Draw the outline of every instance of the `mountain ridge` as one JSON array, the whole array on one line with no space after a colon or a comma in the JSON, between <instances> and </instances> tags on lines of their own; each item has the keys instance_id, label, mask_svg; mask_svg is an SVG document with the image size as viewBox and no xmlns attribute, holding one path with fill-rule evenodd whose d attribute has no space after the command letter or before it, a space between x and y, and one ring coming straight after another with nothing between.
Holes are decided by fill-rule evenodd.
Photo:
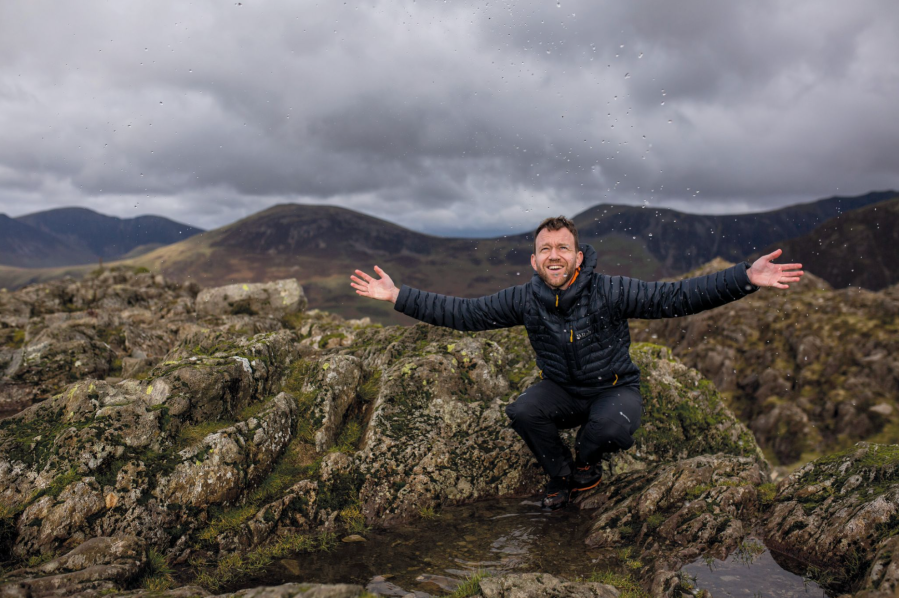
<instances>
[{"instance_id":1,"label":"mountain ridge","mask_svg":"<svg viewBox=\"0 0 899 598\"><path fill-rule=\"evenodd\" d=\"M469 297L493 294L503 288L526 282L531 275L532 232L493 238L449 238L420 233L376 217L340 207L302 204L278 204L221 227L120 262L163 274L177 281L192 280L204 286L294 278L301 280L312 307L328 310L346 317L372 317L384 323L411 323L385 303L360 301L349 286L348 277L356 268L368 271L377 263L400 285L405 284L443 294ZM773 238L813 230L816 223L831 213L843 212L846 206L870 205L896 193L875 192L854 198L832 198L773 211L774 222L764 220L768 212L723 216L692 215L670 210L601 204L574 216L583 243L591 243L599 254L598 272L651 280L679 275L717 257L741 262ZM0 269L0 286L10 287L63 275L60 271L31 272Z\"/></svg>"},{"instance_id":2,"label":"mountain ridge","mask_svg":"<svg viewBox=\"0 0 899 598\"><path fill-rule=\"evenodd\" d=\"M133 252L136 248L145 246L147 250L176 242L203 230L156 215L144 215L131 218L108 216L83 207L66 207L31 213L13 218L4 215L0 223L0 264L23 268L62 267L93 263L101 259L114 260Z\"/></svg>"}]
</instances>

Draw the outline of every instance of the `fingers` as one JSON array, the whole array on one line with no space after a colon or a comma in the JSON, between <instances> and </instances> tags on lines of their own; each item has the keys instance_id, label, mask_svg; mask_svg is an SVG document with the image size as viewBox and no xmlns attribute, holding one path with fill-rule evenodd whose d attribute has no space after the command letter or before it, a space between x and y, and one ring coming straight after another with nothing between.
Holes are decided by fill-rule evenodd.
<instances>
[{"instance_id":1,"label":"fingers","mask_svg":"<svg viewBox=\"0 0 899 598\"><path fill-rule=\"evenodd\" d=\"M777 249L771 253L764 256L762 257L768 261L770 261L777 258L778 257L782 254L782 249Z\"/></svg>"},{"instance_id":2,"label":"fingers","mask_svg":"<svg viewBox=\"0 0 899 598\"><path fill-rule=\"evenodd\" d=\"M367 282L370 282L368 283L374 282L374 278L362 271L358 269L354 272Z\"/></svg>"}]
</instances>

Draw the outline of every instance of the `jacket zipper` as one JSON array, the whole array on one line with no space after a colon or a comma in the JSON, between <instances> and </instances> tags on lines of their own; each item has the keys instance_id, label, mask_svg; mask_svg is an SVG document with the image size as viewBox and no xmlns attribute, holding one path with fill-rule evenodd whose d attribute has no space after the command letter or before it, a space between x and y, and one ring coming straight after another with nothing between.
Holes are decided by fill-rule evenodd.
<instances>
[{"instance_id":1,"label":"jacket zipper","mask_svg":"<svg viewBox=\"0 0 899 598\"><path fill-rule=\"evenodd\" d=\"M573 355L576 368L579 372L581 369L581 364L574 336L573 325L570 329L570 339L569 341L571 345Z\"/></svg>"}]
</instances>

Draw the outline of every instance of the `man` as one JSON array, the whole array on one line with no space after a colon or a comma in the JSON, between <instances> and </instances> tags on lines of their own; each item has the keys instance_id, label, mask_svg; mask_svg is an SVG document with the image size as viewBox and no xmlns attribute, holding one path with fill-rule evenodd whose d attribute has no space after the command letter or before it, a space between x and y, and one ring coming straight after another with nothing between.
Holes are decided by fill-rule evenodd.
<instances>
[{"instance_id":1,"label":"man","mask_svg":"<svg viewBox=\"0 0 899 598\"><path fill-rule=\"evenodd\" d=\"M571 493L593 488L601 482L601 457L631 447L642 416L642 400L639 390L639 370L630 359L628 318L680 317L716 307L745 296L763 286L784 289L802 277L801 264L772 264L781 253L779 249L749 265L747 261L713 274L670 283L644 281L595 273L596 253L590 245L579 245L577 230L572 222L563 216L544 220L535 232L535 252L530 258L535 274L528 283L503 290L493 295L472 299L445 296L409 288L397 289L388 275L376 265L378 280L357 269L350 282L358 295L393 302L395 309L418 320L463 331L472 331L524 325L537 358L542 380L529 388L505 409L513 428L521 436L550 478L541 503L545 509L556 509L566 504ZM557 430L578 427L575 459Z\"/></svg>"}]
</instances>

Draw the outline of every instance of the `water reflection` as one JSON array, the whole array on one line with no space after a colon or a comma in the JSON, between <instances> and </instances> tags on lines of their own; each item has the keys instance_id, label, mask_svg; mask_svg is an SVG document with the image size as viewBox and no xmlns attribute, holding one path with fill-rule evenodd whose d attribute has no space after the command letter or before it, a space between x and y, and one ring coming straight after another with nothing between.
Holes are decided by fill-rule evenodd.
<instances>
[{"instance_id":1,"label":"water reflection","mask_svg":"<svg viewBox=\"0 0 899 598\"><path fill-rule=\"evenodd\" d=\"M545 572L567 579L589 576L595 570L621 570L622 560L612 551L598 552L587 549L584 541L591 522L590 513L573 509L550 513L541 512L537 502L509 499L487 501L461 507L446 508L437 517L384 531L373 530L366 535L367 542L341 543L333 552L306 554L283 560L266 574L247 585L268 585L291 582L330 583L354 583L366 586L370 592L384 596L406 596L411 593L420 598L445 595L478 570L498 575L507 572ZM710 590L713 596L764 596L816 598L824 595L818 586L782 569L759 541L749 540L726 560L700 559L685 568L685 572L695 577L698 588Z\"/></svg>"},{"instance_id":2,"label":"water reflection","mask_svg":"<svg viewBox=\"0 0 899 598\"><path fill-rule=\"evenodd\" d=\"M285 559L277 569L266 575L264 583L308 582L331 583L356 583L367 586L369 591L386 596L404 596L411 592L421 598L431 595L443 595L451 591L462 581L479 570L497 574L513 571L543 571L571 579L588 575L599 565L599 554L586 549L584 541L589 529L589 513L573 509L550 513L541 512L538 503L530 500L508 499L487 501L465 506L444 509L436 518L384 531L374 530L367 535L367 542L340 545L334 552L298 555L295 559Z\"/></svg>"},{"instance_id":3,"label":"water reflection","mask_svg":"<svg viewBox=\"0 0 899 598\"><path fill-rule=\"evenodd\" d=\"M750 537L724 561L708 557L700 558L683 568L683 572L695 579L695 584L698 588L709 591L715 598L727 597L804 598L821 598L828 596L819 585L800 576L783 569L760 540Z\"/></svg>"}]
</instances>

